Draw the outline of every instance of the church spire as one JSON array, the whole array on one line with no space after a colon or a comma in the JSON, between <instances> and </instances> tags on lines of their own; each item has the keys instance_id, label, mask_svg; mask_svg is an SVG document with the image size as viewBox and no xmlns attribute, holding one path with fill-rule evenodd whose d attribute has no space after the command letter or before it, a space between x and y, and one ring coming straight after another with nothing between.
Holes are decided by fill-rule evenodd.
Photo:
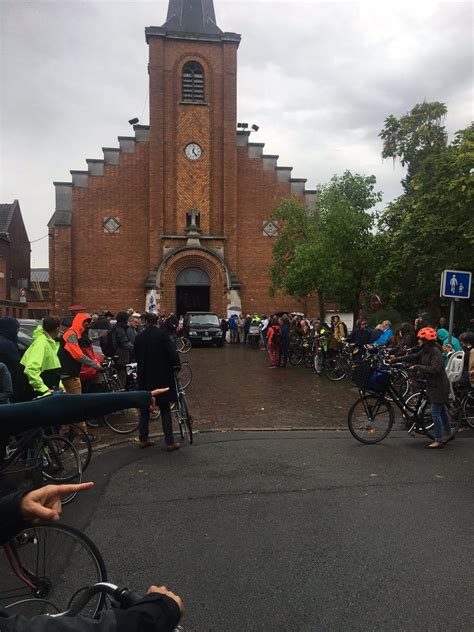
<instances>
[{"instance_id":1,"label":"church spire","mask_svg":"<svg viewBox=\"0 0 474 632\"><path fill-rule=\"evenodd\" d=\"M162 28L171 32L216 35L222 34L221 28L217 27L213 0L169 0L169 4L167 17L167 21L163 24Z\"/></svg>"}]
</instances>

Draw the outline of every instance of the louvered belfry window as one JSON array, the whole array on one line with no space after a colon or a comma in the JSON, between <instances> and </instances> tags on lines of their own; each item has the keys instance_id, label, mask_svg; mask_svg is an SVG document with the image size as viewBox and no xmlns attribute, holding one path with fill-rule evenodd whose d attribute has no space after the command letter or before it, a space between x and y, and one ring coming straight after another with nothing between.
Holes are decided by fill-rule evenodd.
<instances>
[{"instance_id":1,"label":"louvered belfry window","mask_svg":"<svg viewBox=\"0 0 474 632\"><path fill-rule=\"evenodd\" d=\"M185 102L204 102L204 74L203 67L198 62L192 61L185 64L182 75L182 100Z\"/></svg>"}]
</instances>

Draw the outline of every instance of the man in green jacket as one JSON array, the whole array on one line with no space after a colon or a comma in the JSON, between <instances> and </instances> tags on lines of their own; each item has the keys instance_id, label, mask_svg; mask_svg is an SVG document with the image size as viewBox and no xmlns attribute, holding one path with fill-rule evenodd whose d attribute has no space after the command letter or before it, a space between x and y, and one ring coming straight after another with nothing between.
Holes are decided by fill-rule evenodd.
<instances>
[{"instance_id":1,"label":"man in green jacket","mask_svg":"<svg viewBox=\"0 0 474 632\"><path fill-rule=\"evenodd\" d=\"M24 389L22 395L22 400L30 400L36 397L50 394L54 387L62 387L60 380L60 373L61 365L58 357L59 343L56 339L59 333L60 319L53 316L49 316L43 319L43 323L36 328L33 334L33 342L25 352L21 361L25 378L23 382Z\"/></svg>"}]
</instances>

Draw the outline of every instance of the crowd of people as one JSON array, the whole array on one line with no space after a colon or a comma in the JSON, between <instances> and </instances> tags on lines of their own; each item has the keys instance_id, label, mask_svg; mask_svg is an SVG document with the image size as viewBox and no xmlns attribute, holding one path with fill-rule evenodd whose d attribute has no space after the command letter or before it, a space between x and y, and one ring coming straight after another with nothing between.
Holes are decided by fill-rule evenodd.
<instances>
[{"instance_id":1,"label":"crowd of people","mask_svg":"<svg viewBox=\"0 0 474 632\"><path fill-rule=\"evenodd\" d=\"M126 365L132 362L137 362L138 387L148 391L161 386L169 389L156 400L161 413L167 451L179 450L180 444L174 440L170 404L176 400L176 393L174 375L180 368L180 361L173 338L183 325L174 315L138 314L131 310L118 312L115 317L109 310L95 315L77 310L63 319L53 316L46 316L33 332L31 344L21 356L18 344L19 323L15 318L5 317L0 319L0 403L23 402L46 396L58 390L71 394L92 393L103 389L102 373L104 356L113 358L121 386L126 387ZM143 409L140 416L139 439L141 448L151 447L154 443L149 437L149 409ZM82 421L81 425L91 443L99 440L90 429L98 426L92 420Z\"/></svg>"}]
</instances>

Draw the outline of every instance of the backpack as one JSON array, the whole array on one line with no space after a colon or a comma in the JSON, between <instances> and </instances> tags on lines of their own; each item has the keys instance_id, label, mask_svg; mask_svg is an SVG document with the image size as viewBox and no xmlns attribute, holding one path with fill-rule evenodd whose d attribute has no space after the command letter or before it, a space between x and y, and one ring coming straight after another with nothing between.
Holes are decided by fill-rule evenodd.
<instances>
[{"instance_id":1,"label":"backpack","mask_svg":"<svg viewBox=\"0 0 474 632\"><path fill-rule=\"evenodd\" d=\"M107 331L100 336L100 346L103 353L105 357L113 357L116 353L116 347L114 338L113 334L115 329L113 328Z\"/></svg>"},{"instance_id":2,"label":"backpack","mask_svg":"<svg viewBox=\"0 0 474 632\"><path fill-rule=\"evenodd\" d=\"M278 329L274 329L274 332L271 341L274 345L280 344L281 340L281 331Z\"/></svg>"}]
</instances>

